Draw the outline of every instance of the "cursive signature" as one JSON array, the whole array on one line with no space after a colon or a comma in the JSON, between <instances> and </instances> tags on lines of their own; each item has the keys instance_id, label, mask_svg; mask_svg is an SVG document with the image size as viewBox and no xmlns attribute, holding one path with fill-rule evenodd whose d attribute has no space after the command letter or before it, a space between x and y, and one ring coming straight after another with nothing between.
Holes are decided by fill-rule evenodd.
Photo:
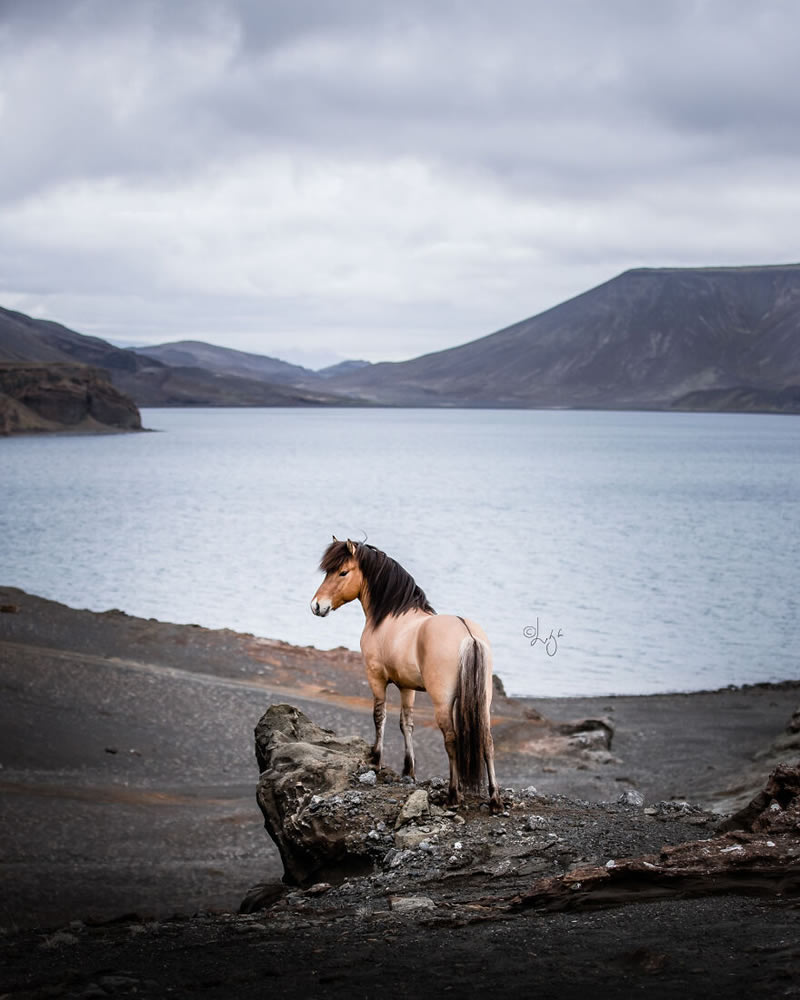
<instances>
[{"instance_id":1,"label":"cursive signature","mask_svg":"<svg viewBox=\"0 0 800 1000\"><path fill-rule=\"evenodd\" d=\"M523 634L526 638L530 638L530 645L534 647L537 643L541 643L550 657L554 656L558 649L558 639L562 637L563 631L559 628L557 632L552 628L547 638L540 635L539 619L537 617L535 626L527 626L523 628Z\"/></svg>"}]
</instances>

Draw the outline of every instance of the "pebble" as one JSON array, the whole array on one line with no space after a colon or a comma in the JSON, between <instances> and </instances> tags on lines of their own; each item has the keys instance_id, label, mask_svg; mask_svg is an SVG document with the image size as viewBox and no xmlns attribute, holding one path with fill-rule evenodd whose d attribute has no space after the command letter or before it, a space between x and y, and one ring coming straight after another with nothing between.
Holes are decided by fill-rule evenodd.
<instances>
[{"instance_id":1,"label":"pebble","mask_svg":"<svg viewBox=\"0 0 800 1000\"><path fill-rule=\"evenodd\" d=\"M366 785L370 786L374 786L377 782L377 778L376 774L374 770L369 770L359 776L359 782Z\"/></svg>"}]
</instances>

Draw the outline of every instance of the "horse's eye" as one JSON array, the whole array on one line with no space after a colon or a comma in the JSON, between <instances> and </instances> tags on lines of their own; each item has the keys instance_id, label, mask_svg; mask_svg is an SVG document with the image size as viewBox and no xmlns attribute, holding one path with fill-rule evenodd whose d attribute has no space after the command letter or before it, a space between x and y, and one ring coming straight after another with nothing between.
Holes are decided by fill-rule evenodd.
<instances>
[{"instance_id":1,"label":"horse's eye","mask_svg":"<svg viewBox=\"0 0 800 1000\"><path fill-rule=\"evenodd\" d=\"M339 576L343 577L347 575L349 571L341 571L339 575Z\"/></svg>"}]
</instances>

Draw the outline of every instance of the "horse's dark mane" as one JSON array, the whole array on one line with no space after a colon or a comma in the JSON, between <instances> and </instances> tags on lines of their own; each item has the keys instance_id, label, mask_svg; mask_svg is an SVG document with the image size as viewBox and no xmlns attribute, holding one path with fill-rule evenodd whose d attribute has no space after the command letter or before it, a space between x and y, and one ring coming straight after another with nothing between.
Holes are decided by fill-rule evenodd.
<instances>
[{"instance_id":1,"label":"horse's dark mane","mask_svg":"<svg viewBox=\"0 0 800 1000\"><path fill-rule=\"evenodd\" d=\"M389 615L398 616L412 609L418 609L430 614L436 613L428 601L425 594L412 577L402 566L389 556L371 545L358 541L355 545L355 557L366 582L369 595L369 616L371 626L376 627ZM338 571L351 556L345 541L334 541L325 549L319 568L326 573Z\"/></svg>"}]
</instances>

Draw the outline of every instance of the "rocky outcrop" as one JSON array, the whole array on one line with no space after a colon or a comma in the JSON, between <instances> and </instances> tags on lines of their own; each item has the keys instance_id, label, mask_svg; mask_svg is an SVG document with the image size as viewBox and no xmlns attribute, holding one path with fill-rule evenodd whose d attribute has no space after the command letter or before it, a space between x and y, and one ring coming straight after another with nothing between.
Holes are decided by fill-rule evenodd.
<instances>
[{"instance_id":1,"label":"rocky outcrop","mask_svg":"<svg viewBox=\"0 0 800 1000\"><path fill-rule=\"evenodd\" d=\"M0 434L61 430L142 430L141 418L137 407L129 397L113 386L105 372L98 369L76 364L0 364Z\"/></svg>"},{"instance_id":2,"label":"rocky outcrop","mask_svg":"<svg viewBox=\"0 0 800 1000\"><path fill-rule=\"evenodd\" d=\"M484 799L474 796L458 811L446 808L446 781L440 777L416 785L385 768L376 773L368 764L369 745L357 737L344 738L319 727L291 705L275 705L266 712L256 728L256 755L261 771L257 795L267 830L278 845L285 867L284 882L305 887L312 896L328 892L348 876L361 875L341 886L342 893L363 895L365 905L377 895L388 899L392 908L436 909L459 902L490 910L524 908L552 910L593 908L666 898L712 895L727 892L766 894L794 893L800 889L800 766L779 768L749 810L719 826L721 817L685 802L672 801L646 805L640 796L624 791L614 803L596 803L537 793L536 788L503 789L503 813L493 817ZM282 897L277 886L257 887L242 906L246 911L273 904Z\"/></svg>"},{"instance_id":3,"label":"rocky outcrop","mask_svg":"<svg viewBox=\"0 0 800 1000\"><path fill-rule=\"evenodd\" d=\"M721 824L715 838L663 848L658 854L610 861L603 867L577 868L563 876L542 880L513 902L520 907L551 910L572 910L617 905L637 901L712 895L728 892L758 895L776 894L791 896L800 892L800 765L780 765L768 779L766 786L747 807Z\"/></svg>"},{"instance_id":4,"label":"rocky outcrop","mask_svg":"<svg viewBox=\"0 0 800 1000\"><path fill-rule=\"evenodd\" d=\"M781 773L781 768L785 765L793 765L800 761L800 706L793 713L782 732L767 746L761 749L753 755L752 763L737 775L735 783L724 788L716 794L708 797L709 804L720 812L737 814L751 808L753 802L758 801L760 790L764 788L765 778L770 773Z\"/></svg>"}]
</instances>

